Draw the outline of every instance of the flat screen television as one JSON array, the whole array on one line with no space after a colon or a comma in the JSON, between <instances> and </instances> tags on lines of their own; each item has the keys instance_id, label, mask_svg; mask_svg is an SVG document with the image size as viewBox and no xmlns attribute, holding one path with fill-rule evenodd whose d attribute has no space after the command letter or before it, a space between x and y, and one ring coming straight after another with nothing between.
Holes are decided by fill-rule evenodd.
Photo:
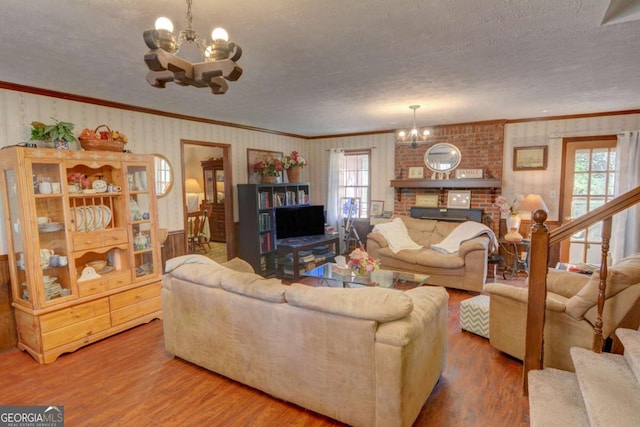
<instances>
[{"instance_id":1,"label":"flat screen television","mask_svg":"<svg viewBox=\"0 0 640 427\"><path fill-rule=\"evenodd\" d=\"M309 206L284 207L275 209L276 227L277 239L282 239L318 235L323 235L325 231L324 205L311 205Z\"/></svg>"}]
</instances>

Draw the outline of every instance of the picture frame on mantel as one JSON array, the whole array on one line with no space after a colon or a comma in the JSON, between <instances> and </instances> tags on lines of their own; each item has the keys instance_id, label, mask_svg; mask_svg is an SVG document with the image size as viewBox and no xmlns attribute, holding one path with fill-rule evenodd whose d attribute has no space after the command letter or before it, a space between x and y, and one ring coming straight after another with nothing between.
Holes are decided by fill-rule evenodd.
<instances>
[{"instance_id":1,"label":"picture frame on mantel","mask_svg":"<svg viewBox=\"0 0 640 427\"><path fill-rule=\"evenodd\" d=\"M513 160L513 171L547 170L548 145L542 146L514 147Z\"/></svg>"}]
</instances>

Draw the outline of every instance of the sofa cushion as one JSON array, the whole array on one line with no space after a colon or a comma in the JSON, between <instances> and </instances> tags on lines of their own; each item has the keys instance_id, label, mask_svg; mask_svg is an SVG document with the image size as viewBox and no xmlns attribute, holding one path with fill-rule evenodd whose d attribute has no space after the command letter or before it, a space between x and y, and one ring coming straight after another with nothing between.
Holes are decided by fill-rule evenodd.
<instances>
[{"instance_id":1,"label":"sofa cushion","mask_svg":"<svg viewBox=\"0 0 640 427\"><path fill-rule=\"evenodd\" d=\"M252 266L246 261L238 257L234 258L221 264L223 266L231 269L236 271L243 272L253 273L255 272Z\"/></svg>"},{"instance_id":2,"label":"sofa cushion","mask_svg":"<svg viewBox=\"0 0 640 427\"><path fill-rule=\"evenodd\" d=\"M455 269L458 268L463 268L465 264L464 259L456 253L450 254L444 254L431 249L426 249L419 251L416 255L416 264L422 265L430 267Z\"/></svg>"},{"instance_id":3,"label":"sofa cushion","mask_svg":"<svg viewBox=\"0 0 640 427\"><path fill-rule=\"evenodd\" d=\"M230 271L222 277L222 288L230 292L258 299L276 303L281 303L285 302L285 291L288 287L282 283L279 279L266 279L256 274L232 271Z\"/></svg>"},{"instance_id":4,"label":"sofa cushion","mask_svg":"<svg viewBox=\"0 0 640 427\"><path fill-rule=\"evenodd\" d=\"M403 318L413 311L413 304L411 298L403 292L397 290L374 287L351 289L320 287L314 287L293 283L285 292L286 298L290 305L308 309L379 322L387 322Z\"/></svg>"},{"instance_id":5,"label":"sofa cushion","mask_svg":"<svg viewBox=\"0 0 640 427\"><path fill-rule=\"evenodd\" d=\"M378 232L384 236L388 243L390 250L395 254L402 250L408 249L413 250L422 248L422 246L418 244L410 238L407 228L401 218L395 218L391 221L386 223L378 224L374 227L373 232Z\"/></svg>"},{"instance_id":6,"label":"sofa cushion","mask_svg":"<svg viewBox=\"0 0 640 427\"><path fill-rule=\"evenodd\" d=\"M221 288L222 277L232 271L219 265L218 263L207 265L196 263L191 264L187 263L173 269L168 275L187 281L196 283L203 286L214 288Z\"/></svg>"},{"instance_id":7,"label":"sofa cushion","mask_svg":"<svg viewBox=\"0 0 640 427\"><path fill-rule=\"evenodd\" d=\"M605 299L615 295L630 286L635 285L640 285L640 254L636 254L621 260L608 270L605 294ZM592 307L597 304L599 281L599 271L596 271L591 277L585 286L573 297L567 302L567 313L577 319L582 319L585 313Z\"/></svg>"},{"instance_id":8,"label":"sofa cushion","mask_svg":"<svg viewBox=\"0 0 640 427\"><path fill-rule=\"evenodd\" d=\"M220 264L209 258L205 256L197 254L189 254L172 258L166 261L165 268L165 272L168 273L183 265L188 264L197 264L219 266Z\"/></svg>"}]
</instances>

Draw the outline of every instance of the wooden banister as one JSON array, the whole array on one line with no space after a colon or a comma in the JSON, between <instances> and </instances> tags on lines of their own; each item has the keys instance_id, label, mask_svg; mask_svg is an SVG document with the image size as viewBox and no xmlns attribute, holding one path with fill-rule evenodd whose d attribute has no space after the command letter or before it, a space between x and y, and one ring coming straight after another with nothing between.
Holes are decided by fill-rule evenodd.
<instances>
[{"instance_id":1,"label":"wooden banister","mask_svg":"<svg viewBox=\"0 0 640 427\"><path fill-rule=\"evenodd\" d=\"M592 350L596 352L602 352L604 340L602 334L603 321L602 316L604 308L607 272L607 262L612 225L612 216L640 203L640 185L592 211L550 232L544 223L548 215L543 211L536 211L532 217L533 223L531 231L531 257L528 290L528 300L526 326L525 355L523 362L523 394L528 395L528 374L530 370L542 369L544 362L544 330L547 289L547 275L549 259L549 247L562 241L598 222L603 221L602 234L602 251L598 293L597 316L594 328L594 337Z\"/></svg>"}]
</instances>

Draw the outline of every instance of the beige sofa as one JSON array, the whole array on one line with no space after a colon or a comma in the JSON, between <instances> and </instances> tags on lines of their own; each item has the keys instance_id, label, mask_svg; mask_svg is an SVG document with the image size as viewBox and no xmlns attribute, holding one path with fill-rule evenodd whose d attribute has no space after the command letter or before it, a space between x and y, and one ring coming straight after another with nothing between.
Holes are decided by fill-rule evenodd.
<instances>
[{"instance_id":1,"label":"beige sofa","mask_svg":"<svg viewBox=\"0 0 640 427\"><path fill-rule=\"evenodd\" d=\"M395 253L389 245L389 241L380 232L376 232L376 227L367 237L366 247L368 253L375 258L380 260L382 268L392 269L427 274L431 276L427 283L447 287L478 292L482 292L487 275L487 260L492 242L495 238L489 229L489 234L483 234L463 242L455 253L444 253L431 249L431 245L442 243L461 223L413 218L406 216L398 216L406 228L410 239L422 247L414 249L403 249ZM480 227L485 227L478 223L472 223Z\"/></svg>"},{"instance_id":2,"label":"beige sofa","mask_svg":"<svg viewBox=\"0 0 640 427\"><path fill-rule=\"evenodd\" d=\"M411 426L445 368L447 353L447 291L443 288L426 286L405 291L377 288L351 289L307 286L301 284L285 285L276 279L266 279L247 271L244 261L234 261L224 266L198 255L175 258L167 261L162 292L164 335L167 351L181 358L279 398L354 426Z\"/></svg>"},{"instance_id":3,"label":"beige sofa","mask_svg":"<svg viewBox=\"0 0 640 427\"><path fill-rule=\"evenodd\" d=\"M599 273L589 276L550 269L547 278L547 293L544 338L544 366L570 371L575 371L569 351L571 347L592 348L593 330L597 315L597 298L599 282ZM524 358L528 289L497 283L488 283L485 288L490 295L489 324L491 345L500 350L521 360ZM603 334L605 338L612 337L617 327L636 329L640 326L640 254L636 254L619 261L609 269L608 274L603 315Z\"/></svg>"}]
</instances>

